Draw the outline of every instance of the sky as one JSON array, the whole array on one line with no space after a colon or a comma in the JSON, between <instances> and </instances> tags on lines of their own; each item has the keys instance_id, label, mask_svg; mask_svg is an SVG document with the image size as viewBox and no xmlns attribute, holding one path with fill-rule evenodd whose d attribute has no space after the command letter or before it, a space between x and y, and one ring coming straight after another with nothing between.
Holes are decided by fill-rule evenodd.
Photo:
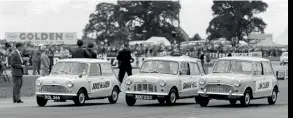
<instances>
[{"instance_id":1,"label":"sky","mask_svg":"<svg viewBox=\"0 0 293 118\"><path fill-rule=\"evenodd\" d=\"M0 39L5 39L5 32L76 32L79 39L82 35L82 30L88 22L89 18L89 14L94 12L95 7L98 3L105 2L116 3L116 0L0 0ZM206 28L208 27L209 21L213 18L211 8L212 4L212 0L180 0L182 7L180 14L181 26L186 32L190 37L197 33L204 38L206 37ZM262 0L266 2L269 6L266 12L259 15L267 23L267 27L265 30L266 33L272 33L274 37L281 37L288 28L288 0ZM280 43L288 42L287 40L281 39L274 39L275 42Z\"/></svg>"}]
</instances>

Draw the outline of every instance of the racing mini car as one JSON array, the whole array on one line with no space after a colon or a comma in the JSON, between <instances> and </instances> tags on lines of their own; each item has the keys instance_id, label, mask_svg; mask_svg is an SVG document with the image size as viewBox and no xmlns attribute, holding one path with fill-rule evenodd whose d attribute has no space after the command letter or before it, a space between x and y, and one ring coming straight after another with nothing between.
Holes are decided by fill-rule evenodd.
<instances>
[{"instance_id":1,"label":"racing mini car","mask_svg":"<svg viewBox=\"0 0 293 118\"><path fill-rule=\"evenodd\" d=\"M120 90L119 83L117 78L113 71L111 64L107 60L91 59L64 59L58 61L54 66L50 75L41 77L36 80L36 98L38 106L45 106L48 100L60 101L73 100L76 105L83 105L86 100L95 99L99 99L108 98L110 103L117 103L118 97Z\"/></svg>"},{"instance_id":2,"label":"racing mini car","mask_svg":"<svg viewBox=\"0 0 293 118\"><path fill-rule=\"evenodd\" d=\"M145 59L138 74L130 76L125 80L125 93L126 102L128 106L133 106L136 102L136 100L153 100L157 99L160 104L174 105L177 99L190 98L194 98L197 102L198 90L198 84L197 86L198 81L205 73L199 59L193 58L186 56L168 56L164 57L153 57Z\"/></svg>"},{"instance_id":3,"label":"racing mini car","mask_svg":"<svg viewBox=\"0 0 293 118\"><path fill-rule=\"evenodd\" d=\"M288 52L283 52L281 56L280 57L280 65L283 65L288 64Z\"/></svg>"},{"instance_id":4,"label":"racing mini car","mask_svg":"<svg viewBox=\"0 0 293 118\"><path fill-rule=\"evenodd\" d=\"M262 58L254 57L225 57L217 60L214 65L212 73L202 77L199 81L199 104L203 107L207 106L211 99L224 100L229 100L231 105L235 105L239 99L242 106L248 106L253 98L254 99L267 98L269 104L275 104L277 100L277 95L279 91L278 81L275 75L270 61L266 59Z\"/></svg>"}]
</instances>

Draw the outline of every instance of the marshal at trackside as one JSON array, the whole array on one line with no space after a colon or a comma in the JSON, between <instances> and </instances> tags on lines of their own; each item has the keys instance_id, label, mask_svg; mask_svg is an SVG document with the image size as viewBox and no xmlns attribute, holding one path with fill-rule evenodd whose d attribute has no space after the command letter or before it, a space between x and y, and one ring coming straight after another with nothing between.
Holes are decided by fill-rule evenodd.
<instances>
[{"instance_id":1,"label":"marshal at trackside","mask_svg":"<svg viewBox=\"0 0 293 118\"><path fill-rule=\"evenodd\" d=\"M104 81L106 82L101 82L93 83L93 85L92 90L94 90L104 88L108 88L110 85L110 81Z\"/></svg>"}]
</instances>

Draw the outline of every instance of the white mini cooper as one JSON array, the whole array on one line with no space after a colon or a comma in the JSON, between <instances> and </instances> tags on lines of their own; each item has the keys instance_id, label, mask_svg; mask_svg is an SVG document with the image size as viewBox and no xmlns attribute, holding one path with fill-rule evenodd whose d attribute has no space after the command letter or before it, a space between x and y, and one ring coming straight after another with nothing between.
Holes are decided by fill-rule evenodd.
<instances>
[{"instance_id":1,"label":"white mini cooper","mask_svg":"<svg viewBox=\"0 0 293 118\"><path fill-rule=\"evenodd\" d=\"M133 106L136 102L136 100L152 100L157 99L160 104L174 105L177 99L188 98L195 98L197 101L198 92L197 94L198 88L197 84L199 79L205 74L203 68L199 59L193 58L187 56L175 57L167 56L165 57L156 57L148 58L144 61L140 70L138 74L130 76L125 80L126 87L125 88L126 98L126 102L128 106Z\"/></svg>"},{"instance_id":2,"label":"white mini cooper","mask_svg":"<svg viewBox=\"0 0 293 118\"><path fill-rule=\"evenodd\" d=\"M41 77L36 80L36 94L37 104L40 106L45 106L48 100L63 101L69 100L73 100L76 105L83 105L85 102L85 100L95 99L99 99L108 98L110 103L116 103L118 99L118 95L120 91L119 83L117 78L113 71L112 67L109 62L105 60L93 59L65 59L63 60L59 60L54 66L50 75Z\"/></svg>"},{"instance_id":3,"label":"white mini cooper","mask_svg":"<svg viewBox=\"0 0 293 118\"><path fill-rule=\"evenodd\" d=\"M269 104L275 104L279 90L278 83L277 79L272 68L271 62L267 59L255 57L225 57L217 60L214 65L212 73L209 74L203 77L199 80L199 90L198 92L200 96L199 101L200 105L204 107L208 105L210 99L229 100L230 104L233 105L239 100L242 106L247 106L250 104L250 100L254 99L267 98Z\"/></svg>"}]
</instances>

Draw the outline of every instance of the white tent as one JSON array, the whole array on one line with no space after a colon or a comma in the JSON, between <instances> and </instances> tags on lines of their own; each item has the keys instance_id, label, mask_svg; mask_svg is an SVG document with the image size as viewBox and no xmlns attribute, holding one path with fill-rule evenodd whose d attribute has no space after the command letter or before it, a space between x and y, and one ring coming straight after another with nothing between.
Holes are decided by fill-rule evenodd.
<instances>
[{"instance_id":1,"label":"white tent","mask_svg":"<svg viewBox=\"0 0 293 118\"><path fill-rule=\"evenodd\" d=\"M162 44L168 46L172 45L171 44L170 41L167 41L169 40L164 37L156 37L154 36L145 41L145 43L153 43L157 45Z\"/></svg>"},{"instance_id":2,"label":"white tent","mask_svg":"<svg viewBox=\"0 0 293 118\"><path fill-rule=\"evenodd\" d=\"M286 45L288 45L288 28L285 30L286 31L276 37L274 40L277 44Z\"/></svg>"},{"instance_id":3,"label":"white tent","mask_svg":"<svg viewBox=\"0 0 293 118\"><path fill-rule=\"evenodd\" d=\"M142 44L146 41L131 41L130 40L129 45L134 45L139 44L137 45Z\"/></svg>"},{"instance_id":4,"label":"white tent","mask_svg":"<svg viewBox=\"0 0 293 118\"><path fill-rule=\"evenodd\" d=\"M278 44L273 41L274 40L268 39L264 39L266 40L263 40L254 45L254 46L267 47L271 47L282 46Z\"/></svg>"}]
</instances>

